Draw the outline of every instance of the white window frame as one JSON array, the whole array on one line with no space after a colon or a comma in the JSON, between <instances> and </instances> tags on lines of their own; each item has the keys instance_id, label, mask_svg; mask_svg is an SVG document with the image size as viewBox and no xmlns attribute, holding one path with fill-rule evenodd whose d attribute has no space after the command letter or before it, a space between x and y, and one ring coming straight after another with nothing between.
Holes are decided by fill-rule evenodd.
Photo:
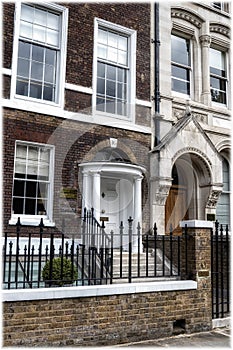
<instances>
[{"instance_id":1,"label":"white window frame","mask_svg":"<svg viewBox=\"0 0 233 350\"><path fill-rule=\"evenodd\" d=\"M216 78L221 79L226 81L226 103L222 103L212 100L212 95L211 98L211 102L213 106L216 106L224 108L228 107L229 101L228 95L229 91L229 71L228 56L228 52L222 48L213 45L210 48L218 51L224 54L225 56L225 68L226 76L227 77L223 78L216 76ZM214 74L211 74L210 71L210 61L209 64L209 75L214 77ZM211 91L211 86L210 89Z\"/></svg>"},{"instance_id":2,"label":"white window frame","mask_svg":"<svg viewBox=\"0 0 233 350\"><path fill-rule=\"evenodd\" d=\"M171 91L173 96L176 96L181 98L190 99L193 97L194 85L193 87L194 82L193 75L193 43L190 36L186 35L181 32L176 32L176 31L171 33L171 39L172 41L172 36L180 37L180 38L185 40L189 40L190 46L190 65L189 72L190 82L189 80L190 86L190 92L191 93L187 94L173 90L172 89L172 77L173 79L172 72L172 66L173 64L176 65L176 62L173 62L171 58ZM188 70L188 66L183 66L184 67L182 68L187 68ZM180 65L181 67L182 67L182 65Z\"/></svg>"},{"instance_id":3,"label":"white window frame","mask_svg":"<svg viewBox=\"0 0 233 350\"><path fill-rule=\"evenodd\" d=\"M92 98L93 114L94 117L101 117L101 121L108 121L117 119L121 119L133 122L135 122L135 112L136 90L136 31L104 20L95 17L94 22L94 44L93 67L93 94ZM129 68L127 84L127 116L98 111L96 108L97 81L97 45L98 31L99 27L106 28L107 30L111 30L117 33L122 34L128 37L129 44L128 49Z\"/></svg>"},{"instance_id":4,"label":"white window frame","mask_svg":"<svg viewBox=\"0 0 233 350\"><path fill-rule=\"evenodd\" d=\"M29 142L18 140L16 140L15 144L14 165L13 182L12 187L12 191L11 208L13 205L13 194L15 174L15 168L16 150L18 145L23 145L37 147L45 147L50 149L50 153L49 176L49 183L48 198L47 211L46 215L35 215L17 214L11 213L11 218L9 222L10 225L15 225L19 216L21 224L34 226L38 226L40 222L41 218L43 218L43 221L46 226L55 226L55 223L53 221L53 206L54 178L54 174L53 169L54 171L55 151L55 146L46 144L39 143Z\"/></svg>"},{"instance_id":5,"label":"white window frame","mask_svg":"<svg viewBox=\"0 0 233 350\"><path fill-rule=\"evenodd\" d=\"M50 3L44 3L39 7L46 10L51 10L61 15L61 22L62 22L60 34L61 34L60 41L59 55L58 59L59 71L59 77L57 81L56 95L57 97L55 102L51 101L43 100L16 94L16 82L17 70L18 52L18 48L19 38L21 10L21 5L25 3L18 0L15 4L15 10L14 33L13 49L12 64L11 92L11 100L22 100L30 102L36 105L42 105L40 104L51 105L57 107L64 108L64 101L65 79L66 62L67 42L68 14L68 9L62 6L56 4Z\"/></svg>"}]
</instances>

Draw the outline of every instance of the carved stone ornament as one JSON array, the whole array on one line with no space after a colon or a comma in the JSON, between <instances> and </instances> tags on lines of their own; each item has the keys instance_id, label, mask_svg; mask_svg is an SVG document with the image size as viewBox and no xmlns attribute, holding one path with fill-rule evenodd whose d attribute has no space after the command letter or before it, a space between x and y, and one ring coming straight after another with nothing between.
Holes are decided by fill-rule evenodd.
<instances>
[{"instance_id":1,"label":"carved stone ornament","mask_svg":"<svg viewBox=\"0 0 233 350\"><path fill-rule=\"evenodd\" d=\"M202 46L207 47L209 47L211 42L211 36L209 35L201 35L200 37L200 41L202 45Z\"/></svg>"},{"instance_id":2,"label":"carved stone ornament","mask_svg":"<svg viewBox=\"0 0 233 350\"><path fill-rule=\"evenodd\" d=\"M230 38L230 29L227 27L221 24L215 23L217 24L210 24L210 32L212 32L213 34L213 32L221 34L229 38Z\"/></svg>"},{"instance_id":3,"label":"carved stone ornament","mask_svg":"<svg viewBox=\"0 0 233 350\"><path fill-rule=\"evenodd\" d=\"M158 205L165 205L168 194L171 186L169 185L160 185L159 188L159 193L158 191L155 195L155 203Z\"/></svg>"},{"instance_id":4,"label":"carved stone ornament","mask_svg":"<svg viewBox=\"0 0 233 350\"><path fill-rule=\"evenodd\" d=\"M205 207L210 208L216 208L217 203L220 196L221 192L220 190L212 190L207 201L207 206Z\"/></svg>"}]
</instances>

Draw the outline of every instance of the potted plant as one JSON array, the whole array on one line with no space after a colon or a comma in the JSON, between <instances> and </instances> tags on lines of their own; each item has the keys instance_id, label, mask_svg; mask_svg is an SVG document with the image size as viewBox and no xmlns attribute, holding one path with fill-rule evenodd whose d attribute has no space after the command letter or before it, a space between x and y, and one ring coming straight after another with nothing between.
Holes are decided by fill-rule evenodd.
<instances>
[{"instance_id":1,"label":"potted plant","mask_svg":"<svg viewBox=\"0 0 233 350\"><path fill-rule=\"evenodd\" d=\"M67 285L71 285L78 278L78 274L76 266L75 267L74 263L72 268L72 262L70 259L58 257L59 258L54 258L51 260L47 261L43 268L42 273L42 277L45 282L46 285L62 286ZM50 266L52 262L52 273L50 277Z\"/></svg>"}]
</instances>

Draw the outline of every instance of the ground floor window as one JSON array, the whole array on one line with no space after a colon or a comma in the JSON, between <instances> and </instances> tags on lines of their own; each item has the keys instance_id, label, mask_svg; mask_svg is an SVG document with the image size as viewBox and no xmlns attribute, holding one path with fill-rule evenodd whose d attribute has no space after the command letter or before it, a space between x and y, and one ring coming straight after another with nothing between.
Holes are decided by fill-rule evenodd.
<instances>
[{"instance_id":1,"label":"ground floor window","mask_svg":"<svg viewBox=\"0 0 233 350\"><path fill-rule=\"evenodd\" d=\"M219 199L216 209L216 218L219 222L221 224L226 224L230 225L230 175L229 164L228 162L224 157L222 162L223 182L223 190Z\"/></svg>"},{"instance_id":2,"label":"ground floor window","mask_svg":"<svg viewBox=\"0 0 233 350\"><path fill-rule=\"evenodd\" d=\"M38 216L46 218L51 217L52 205L52 186L53 176L52 172L53 154L53 147L46 145L29 143L17 141L15 149L14 172L13 187L12 210L12 216L32 217Z\"/></svg>"}]
</instances>

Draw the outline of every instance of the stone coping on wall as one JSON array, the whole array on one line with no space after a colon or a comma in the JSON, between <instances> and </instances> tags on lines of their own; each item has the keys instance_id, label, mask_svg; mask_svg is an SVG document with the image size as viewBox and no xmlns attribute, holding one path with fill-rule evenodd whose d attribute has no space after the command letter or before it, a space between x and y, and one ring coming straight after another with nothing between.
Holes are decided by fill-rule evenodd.
<instances>
[{"instance_id":1,"label":"stone coping on wall","mask_svg":"<svg viewBox=\"0 0 233 350\"><path fill-rule=\"evenodd\" d=\"M75 298L91 297L104 296L128 294L133 294L150 292L160 292L171 291L190 290L197 289L197 282L190 280L180 280L178 281L164 281L146 282L114 284L107 285L89 286L65 287L59 287L27 289L3 290L2 293L2 301L5 302L33 300L52 299Z\"/></svg>"},{"instance_id":2,"label":"stone coping on wall","mask_svg":"<svg viewBox=\"0 0 233 350\"><path fill-rule=\"evenodd\" d=\"M184 221L180 221L180 227L183 228L184 228L186 224L188 228L213 228L214 222L210 221L202 220L188 220Z\"/></svg>"}]
</instances>

